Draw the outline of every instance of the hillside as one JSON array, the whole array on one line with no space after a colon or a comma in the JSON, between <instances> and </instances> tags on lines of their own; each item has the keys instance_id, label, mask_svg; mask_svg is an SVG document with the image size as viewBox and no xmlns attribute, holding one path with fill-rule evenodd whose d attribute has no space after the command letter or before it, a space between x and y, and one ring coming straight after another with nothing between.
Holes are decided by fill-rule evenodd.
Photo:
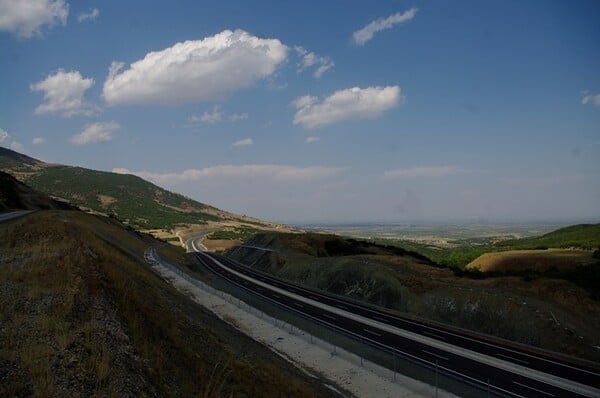
<instances>
[{"instance_id":1,"label":"hillside","mask_svg":"<svg viewBox=\"0 0 600 398\"><path fill-rule=\"evenodd\" d=\"M600 224L580 224L562 228L538 237L534 237L515 240L510 240L498 243L494 246L501 248L508 247L512 249L533 249L556 248L571 248L571 247L591 250L600 249Z\"/></svg>"},{"instance_id":2,"label":"hillside","mask_svg":"<svg viewBox=\"0 0 600 398\"><path fill-rule=\"evenodd\" d=\"M19 181L9 174L0 171L0 212L14 210L28 210L51 209L62 209L67 210L73 208L64 202L51 199L45 195L32 189Z\"/></svg>"},{"instance_id":3,"label":"hillside","mask_svg":"<svg viewBox=\"0 0 600 398\"><path fill-rule=\"evenodd\" d=\"M208 397L234 396L261 397L285 396L296 397L330 397L334 393L292 366L284 359L244 335L177 291L151 271L143 259L143 252L149 245L158 244L152 237L123 227L115 219L74 211L49 210L35 212L8 222L0 223L0 376L0 396L33 396L56 397L72 396L167 397L197 396ZM183 258L181 249L163 245L161 255L170 258Z\"/></svg>"},{"instance_id":4,"label":"hillside","mask_svg":"<svg viewBox=\"0 0 600 398\"><path fill-rule=\"evenodd\" d=\"M492 278L475 279L467 275L460 275L431 261L422 255L393 246L342 238L337 235L266 233L256 235L243 246L229 250L227 256L253 267L288 280L422 318L451 325L596 361L600 360L600 353L592 347L598 345L597 325L600 321L600 304L587 281L596 281L600 264L582 268L578 267L564 274L520 275L496 275Z\"/></svg>"},{"instance_id":5,"label":"hillside","mask_svg":"<svg viewBox=\"0 0 600 398\"><path fill-rule=\"evenodd\" d=\"M204 225L210 222L223 223L232 223L262 228L275 228L271 224L247 217L233 214L193 200L182 195L170 192L136 176L91 170L86 168L49 164L4 148L0 148L0 170L9 173L32 187L50 196L64 200L83 209L114 216L135 228L141 230L161 229L168 230L180 225Z\"/></svg>"}]
</instances>

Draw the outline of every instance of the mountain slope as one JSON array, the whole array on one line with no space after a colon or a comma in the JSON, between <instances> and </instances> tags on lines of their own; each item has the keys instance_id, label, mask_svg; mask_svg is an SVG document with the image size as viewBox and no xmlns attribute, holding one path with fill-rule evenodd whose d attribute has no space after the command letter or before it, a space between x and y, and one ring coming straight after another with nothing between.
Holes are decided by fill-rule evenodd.
<instances>
[{"instance_id":1,"label":"mountain slope","mask_svg":"<svg viewBox=\"0 0 600 398\"><path fill-rule=\"evenodd\" d=\"M0 148L0 170L7 172L36 189L48 195L65 200L79 207L101 213L113 215L137 229L167 229L182 224L204 224L210 221L233 221L267 227L271 225L258 220L229 213L161 188L136 176L91 170L86 168L49 164L4 148Z\"/></svg>"}]
</instances>

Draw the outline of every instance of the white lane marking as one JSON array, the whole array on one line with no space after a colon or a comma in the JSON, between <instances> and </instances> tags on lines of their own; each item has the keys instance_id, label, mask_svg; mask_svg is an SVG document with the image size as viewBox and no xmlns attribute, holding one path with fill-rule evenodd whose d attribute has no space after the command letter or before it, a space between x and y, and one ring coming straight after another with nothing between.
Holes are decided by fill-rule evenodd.
<instances>
[{"instance_id":1,"label":"white lane marking","mask_svg":"<svg viewBox=\"0 0 600 398\"><path fill-rule=\"evenodd\" d=\"M513 383L518 385L543 394L553 397L555 396L554 394L541 390L515 381L513 381Z\"/></svg>"},{"instance_id":2,"label":"white lane marking","mask_svg":"<svg viewBox=\"0 0 600 398\"><path fill-rule=\"evenodd\" d=\"M420 350L423 352L438 358L448 361L449 359L445 357L435 353L433 353L429 351L425 350Z\"/></svg>"},{"instance_id":3,"label":"white lane marking","mask_svg":"<svg viewBox=\"0 0 600 398\"><path fill-rule=\"evenodd\" d=\"M378 317L374 317L372 318L381 322L389 323L389 321L385 319Z\"/></svg>"},{"instance_id":4,"label":"white lane marking","mask_svg":"<svg viewBox=\"0 0 600 398\"><path fill-rule=\"evenodd\" d=\"M443 337L427 331L424 331L423 333L438 339L442 340L446 340L447 339Z\"/></svg>"},{"instance_id":5,"label":"white lane marking","mask_svg":"<svg viewBox=\"0 0 600 398\"><path fill-rule=\"evenodd\" d=\"M525 364L529 364L527 363L529 362L515 358L501 354L502 353L497 353L497 355L510 360L520 362Z\"/></svg>"},{"instance_id":6,"label":"white lane marking","mask_svg":"<svg viewBox=\"0 0 600 398\"><path fill-rule=\"evenodd\" d=\"M363 328L364 331L373 335L378 336L376 337L381 337L382 335L382 334L366 329Z\"/></svg>"}]
</instances>

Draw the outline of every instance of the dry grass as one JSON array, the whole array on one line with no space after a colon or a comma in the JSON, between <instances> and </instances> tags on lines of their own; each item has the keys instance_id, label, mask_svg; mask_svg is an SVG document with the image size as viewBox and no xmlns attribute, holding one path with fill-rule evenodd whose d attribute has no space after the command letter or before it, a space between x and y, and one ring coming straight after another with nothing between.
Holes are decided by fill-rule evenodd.
<instances>
[{"instance_id":1,"label":"dry grass","mask_svg":"<svg viewBox=\"0 0 600 398\"><path fill-rule=\"evenodd\" d=\"M551 268L562 269L572 269L580 266L593 264L592 251L555 249L549 249L547 250L515 250L500 252L490 252L482 255L467 265L466 269L477 269L483 272L496 272L533 270L542 272Z\"/></svg>"},{"instance_id":2,"label":"dry grass","mask_svg":"<svg viewBox=\"0 0 600 398\"><path fill-rule=\"evenodd\" d=\"M330 396L330 392L318 383L310 380L274 354L235 330L178 292L152 272L143 261L143 252L153 239L123 228L113 220L77 212L48 211L40 212L0 225L0 392L0 396L167 396L250 396L263 397L282 396L297 397ZM183 259L183 251L170 245L160 249L161 256L174 260Z\"/></svg>"}]
</instances>

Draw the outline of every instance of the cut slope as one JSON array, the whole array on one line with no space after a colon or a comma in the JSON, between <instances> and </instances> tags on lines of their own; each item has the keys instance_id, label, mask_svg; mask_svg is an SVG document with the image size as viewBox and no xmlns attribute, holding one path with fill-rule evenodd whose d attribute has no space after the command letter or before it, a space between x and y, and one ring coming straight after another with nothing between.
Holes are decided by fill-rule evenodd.
<instances>
[{"instance_id":1,"label":"cut slope","mask_svg":"<svg viewBox=\"0 0 600 398\"><path fill-rule=\"evenodd\" d=\"M281 358L234 329L178 292L151 271L142 258L144 249L156 242L152 238L123 228L113 220L76 211L53 211L36 212L23 218L0 224L0 373L0 396L202 396L206 397L235 396L269 397L276 396L332 396L333 392L294 368Z\"/></svg>"}]
</instances>

